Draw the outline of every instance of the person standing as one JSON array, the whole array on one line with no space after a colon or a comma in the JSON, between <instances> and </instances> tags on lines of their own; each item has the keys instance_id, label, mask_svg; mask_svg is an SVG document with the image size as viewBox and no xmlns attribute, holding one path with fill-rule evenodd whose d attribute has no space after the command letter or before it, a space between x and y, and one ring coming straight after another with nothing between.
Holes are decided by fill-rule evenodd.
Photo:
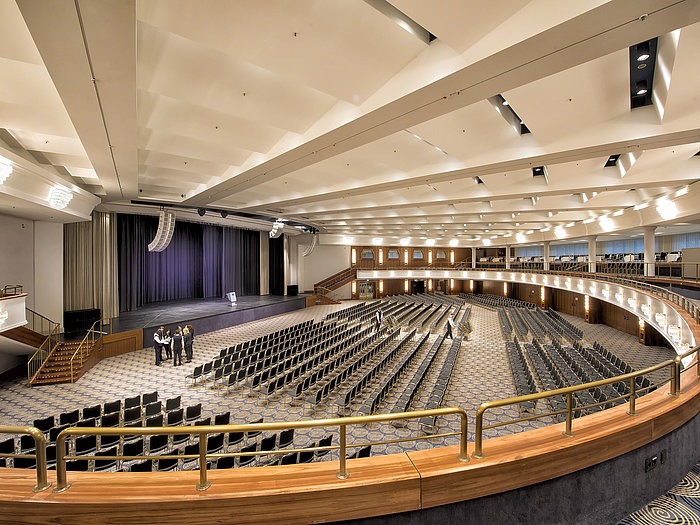
<instances>
[{"instance_id":1,"label":"person standing","mask_svg":"<svg viewBox=\"0 0 700 525\"><path fill-rule=\"evenodd\" d=\"M180 326L178 326L173 337L172 345L173 353L173 366L182 366L182 351L183 347L182 343L183 341L182 334L182 330Z\"/></svg>"},{"instance_id":2,"label":"person standing","mask_svg":"<svg viewBox=\"0 0 700 525\"><path fill-rule=\"evenodd\" d=\"M452 316L449 316L447 321L446 328L447 333L446 334L445 338L450 337L448 338L453 339L454 322L453 321Z\"/></svg>"},{"instance_id":3,"label":"person standing","mask_svg":"<svg viewBox=\"0 0 700 525\"><path fill-rule=\"evenodd\" d=\"M153 344L155 355L155 362L156 366L160 366L162 359L163 339L164 335L163 333L164 327L161 326L154 334L153 339Z\"/></svg>"},{"instance_id":4,"label":"person standing","mask_svg":"<svg viewBox=\"0 0 700 525\"><path fill-rule=\"evenodd\" d=\"M376 319L376 331L379 332L381 327L383 315L381 309L378 309L375 315Z\"/></svg>"},{"instance_id":5,"label":"person standing","mask_svg":"<svg viewBox=\"0 0 700 525\"><path fill-rule=\"evenodd\" d=\"M183 343L185 352L186 362L192 362L192 350L193 334L190 325L186 325L183 331Z\"/></svg>"},{"instance_id":6,"label":"person standing","mask_svg":"<svg viewBox=\"0 0 700 525\"><path fill-rule=\"evenodd\" d=\"M163 339L163 346L165 350L166 356L166 360L172 359L172 335L171 330L167 330Z\"/></svg>"}]
</instances>

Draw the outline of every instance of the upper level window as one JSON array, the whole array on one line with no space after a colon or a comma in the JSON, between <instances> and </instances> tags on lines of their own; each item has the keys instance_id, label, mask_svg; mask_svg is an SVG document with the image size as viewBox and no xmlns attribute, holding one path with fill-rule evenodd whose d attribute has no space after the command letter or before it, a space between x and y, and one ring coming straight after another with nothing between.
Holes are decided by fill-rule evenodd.
<instances>
[{"instance_id":1,"label":"upper level window","mask_svg":"<svg viewBox=\"0 0 700 525\"><path fill-rule=\"evenodd\" d=\"M446 251L444 250L437 250L436 255L436 259L445 259L447 258Z\"/></svg>"},{"instance_id":2,"label":"upper level window","mask_svg":"<svg viewBox=\"0 0 700 525\"><path fill-rule=\"evenodd\" d=\"M374 259L374 254L373 250L369 249L364 249L366 250L362 250L361 254L361 258L364 259Z\"/></svg>"},{"instance_id":3,"label":"upper level window","mask_svg":"<svg viewBox=\"0 0 700 525\"><path fill-rule=\"evenodd\" d=\"M397 259L397 261L400 257L399 254L399 250L395 249L389 249L387 253L387 258L390 259Z\"/></svg>"},{"instance_id":4,"label":"upper level window","mask_svg":"<svg viewBox=\"0 0 700 525\"><path fill-rule=\"evenodd\" d=\"M424 258L423 251L421 250L414 250L413 253L413 259L422 259Z\"/></svg>"}]
</instances>

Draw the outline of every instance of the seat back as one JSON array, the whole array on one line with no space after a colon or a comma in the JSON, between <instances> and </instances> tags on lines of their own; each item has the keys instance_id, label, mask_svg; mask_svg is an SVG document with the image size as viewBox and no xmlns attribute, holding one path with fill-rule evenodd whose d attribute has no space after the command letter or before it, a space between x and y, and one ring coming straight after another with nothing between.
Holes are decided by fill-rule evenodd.
<instances>
[{"instance_id":1,"label":"seat back","mask_svg":"<svg viewBox=\"0 0 700 525\"><path fill-rule=\"evenodd\" d=\"M142 395L142 405L146 406L147 405L156 402L158 399L158 393L159 392L155 391L150 393L146 393Z\"/></svg>"}]
</instances>

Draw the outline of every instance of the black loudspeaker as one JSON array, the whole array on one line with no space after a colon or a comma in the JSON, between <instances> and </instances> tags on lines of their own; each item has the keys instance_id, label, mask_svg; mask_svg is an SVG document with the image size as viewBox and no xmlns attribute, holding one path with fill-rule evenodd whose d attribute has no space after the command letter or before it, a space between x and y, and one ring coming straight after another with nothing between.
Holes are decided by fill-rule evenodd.
<instances>
[{"instance_id":1,"label":"black loudspeaker","mask_svg":"<svg viewBox=\"0 0 700 525\"><path fill-rule=\"evenodd\" d=\"M298 294L298 285L287 285L287 295L290 296L297 296Z\"/></svg>"},{"instance_id":2,"label":"black loudspeaker","mask_svg":"<svg viewBox=\"0 0 700 525\"><path fill-rule=\"evenodd\" d=\"M101 309L86 309L82 310L64 311L64 321L63 325L66 338L71 339L78 337L82 332L86 332L95 322L101 319Z\"/></svg>"}]
</instances>

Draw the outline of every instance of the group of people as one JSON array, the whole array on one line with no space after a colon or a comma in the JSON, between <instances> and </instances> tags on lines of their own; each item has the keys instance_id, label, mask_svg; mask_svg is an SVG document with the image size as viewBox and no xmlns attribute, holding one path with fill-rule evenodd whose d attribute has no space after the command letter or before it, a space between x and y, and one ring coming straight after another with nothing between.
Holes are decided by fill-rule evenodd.
<instances>
[{"instance_id":1,"label":"group of people","mask_svg":"<svg viewBox=\"0 0 700 525\"><path fill-rule=\"evenodd\" d=\"M193 350L194 328L188 324L183 328L179 325L173 335L171 330L166 330L162 325L154 334L153 339L153 343L155 354L155 362L156 366L160 366L163 361L173 358L173 366L182 366L182 352L184 347L186 362L192 362ZM165 360L163 357L163 351L165 351Z\"/></svg>"}]
</instances>

